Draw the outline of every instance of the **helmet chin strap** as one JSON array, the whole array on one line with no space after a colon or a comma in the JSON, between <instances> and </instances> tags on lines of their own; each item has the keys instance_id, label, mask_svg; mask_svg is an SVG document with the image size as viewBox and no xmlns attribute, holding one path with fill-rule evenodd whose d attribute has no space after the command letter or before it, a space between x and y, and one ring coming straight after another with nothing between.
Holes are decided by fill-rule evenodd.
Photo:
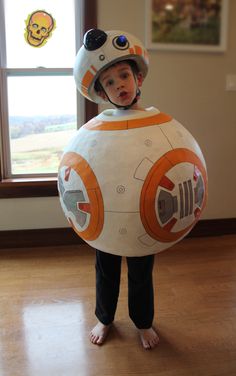
<instances>
[{"instance_id":1,"label":"helmet chin strap","mask_svg":"<svg viewBox=\"0 0 236 376\"><path fill-rule=\"evenodd\" d=\"M131 103L125 106L119 105L111 101L109 97L105 91L104 89L103 89L106 95L109 102L117 108L120 109L127 110L131 108L135 103L137 103L138 100L141 94L141 92L139 88L137 88L136 95L134 99L133 99Z\"/></svg>"}]
</instances>

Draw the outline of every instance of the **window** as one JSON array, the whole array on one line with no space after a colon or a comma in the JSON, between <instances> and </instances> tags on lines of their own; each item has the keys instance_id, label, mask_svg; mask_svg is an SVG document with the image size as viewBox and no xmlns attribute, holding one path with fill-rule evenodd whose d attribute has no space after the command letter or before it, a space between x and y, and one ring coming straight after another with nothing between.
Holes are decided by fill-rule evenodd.
<instances>
[{"instance_id":1,"label":"window","mask_svg":"<svg viewBox=\"0 0 236 376\"><path fill-rule=\"evenodd\" d=\"M56 185L56 174L62 151L76 129L89 117L96 113L96 107L84 102L83 98L77 93L73 77L73 67L76 51L80 47L83 31L96 26L96 2L92 0L88 1L77 0L36 0L21 3L17 0L0 0L0 88L1 156L0 197L12 197L53 195L57 194Z\"/></svg>"}]
</instances>

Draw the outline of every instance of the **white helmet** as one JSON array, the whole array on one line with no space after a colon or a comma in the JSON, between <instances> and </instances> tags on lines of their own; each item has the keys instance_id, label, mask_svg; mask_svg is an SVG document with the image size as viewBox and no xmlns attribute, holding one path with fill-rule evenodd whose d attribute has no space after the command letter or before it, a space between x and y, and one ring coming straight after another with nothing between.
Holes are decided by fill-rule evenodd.
<instances>
[{"instance_id":1,"label":"white helmet","mask_svg":"<svg viewBox=\"0 0 236 376\"><path fill-rule=\"evenodd\" d=\"M97 103L104 103L103 99L98 95L94 88L94 85L98 77L102 71L111 65L119 61L126 60L132 60L136 62L138 69L142 74L144 79L147 74L148 68L148 55L147 51L139 40L132 35L126 32L117 30L107 31L105 32L98 29L90 29L84 36L83 46L80 49L76 57L74 69L74 76L77 88L84 97Z\"/></svg>"}]
</instances>

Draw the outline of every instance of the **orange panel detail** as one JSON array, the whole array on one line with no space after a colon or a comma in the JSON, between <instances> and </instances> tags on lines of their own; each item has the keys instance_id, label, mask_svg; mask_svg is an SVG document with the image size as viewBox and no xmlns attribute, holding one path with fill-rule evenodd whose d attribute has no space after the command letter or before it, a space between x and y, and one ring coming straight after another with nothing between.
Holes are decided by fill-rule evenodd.
<instances>
[{"instance_id":1,"label":"orange panel detail","mask_svg":"<svg viewBox=\"0 0 236 376\"><path fill-rule=\"evenodd\" d=\"M168 152L164 155L153 165L146 178L141 192L140 209L141 220L148 234L155 239L162 242L175 242L186 234L194 225L197 221L201 212L206 205L207 197L207 184L208 186L206 170L201 161L195 153L187 149L181 148L179 149L175 149ZM195 212L195 219L192 224L188 226L184 229L176 232L170 232L175 223L172 221L162 228L157 219L155 208L155 201L157 189L161 184L166 173L173 167L182 162L187 162L191 163L198 168L203 178L205 190L204 197L201 209L197 209Z\"/></svg>"},{"instance_id":2,"label":"orange panel detail","mask_svg":"<svg viewBox=\"0 0 236 376\"><path fill-rule=\"evenodd\" d=\"M177 220L176 218L172 218L164 227L165 230L167 231L171 231L175 224L176 224Z\"/></svg>"},{"instance_id":3,"label":"orange panel detail","mask_svg":"<svg viewBox=\"0 0 236 376\"><path fill-rule=\"evenodd\" d=\"M142 128L148 126L159 125L172 120L172 117L166 114L162 113L158 113L158 114L143 118L120 121L118 121L108 122L99 120L96 118L91 119L88 123L86 123L83 127L90 130L112 131L121 130L125 130L138 128Z\"/></svg>"},{"instance_id":4,"label":"orange panel detail","mask_svg":"<svg viewBox=\"0 0 236 376\"><path fill-rule=\"evenodd\" d=\"M135 53L138 55L142 55L142 51L143 52L141 47L139 46L134 46L135 48Z\"/></svg>"},{"instance_id":5,"label":"orange panel detail","mask_svg":"<svg viewBox=\"0 0 236 376\"><path fill-rule=\"evenodd\" d=\"M104 208L102 195L95 175L86 160L82 158L79 154L72 152L67 152L64 156L60 164L59 169L65 166L69 167L77 172L83 182L87 192L89 199L89 204L85 205L83 210L88 209L84 211L90 212L90 222L86 230L80 232L72 222L70 219L73 228L80 237L86 240L91 241L96 239L100 234L102 230L104 222Z\"/></svg>"},{"instance_id":6,"label":"orange panel detail","mask_svg":"<svg viewBox=\"0 0 236 376\"><path fill-rule=\"evenodd\" d=\"M174 189L175 185L168 177L164 176L163 176L160 182L160 186L161 186L167 189L167 190L171 190L170 191Z\"/></svg>"},{"instance_id":7,"label":"orange panel detail","mask_svg":"<svg viewBox=\"0 0 236 376\"><path fill-rule=\"evenodd\" d=\"M81 86L83 94L87 94L88 90L89 87L94 77L94 75L89 69L85 74L82 80Z\"/></svg>"},{"instance_id":8,"label":"orange panel detail","mask_svg":"<svg viewBox=\"0 0 236 376\"><path fill-rule=\"evenodd\" d=\"M68 181L69 179L70 173L71 171L71 167L68 167L65 171L65 181Z\"/></svg>"},{"instance_id":9,"label":"orange panel detail","mask_svg":"<svg viewBox=\"0 0 236 376\"><path fill-rule=\"evenodd\" d=\"M91 213L91 207L90 203L79 203L78 205L78 209L79 209L87 213Z\"/></svg>"},{"instance_id":10,"label":"orange panel detail","mask_svg":"<svg viewBox=\"0 0 236 376\"><path fill-rule=\"evenodd\" d=\"M134 54L134 48L130 47L132 48L129 48L129 52L130 54Z\"/></svg>"},{"instance_id":11,"label":"orange panel detail","mask_svg":"<svg viewBox=\"0 0 236 376\"><path fill-rule=\"evenodd\" d=\"M197 167L195 165L194 172L194 179L196 182L198 178L200 173Z\"/></svg>"},{"instance_id":12,"label":"orange panel detail","mask_svg":"<svg viewBox=\"0 0 236 376\"><path fill-rule=\"evenodd\" d=\"M201 212L202 211L198 208L196 208L194 212L195 218L198 218L200 216Z\"/></svg>"},{"instance_id":13,"label":"orange panel detail","mask_svg":"<svg viewBox=\"0 0 236 376\"><path fill-rule=\"evenodd\" d=\"M92 66L91 64L91 68L96 74L97 70L93 65Z\"/></svg>"}]
</instances>

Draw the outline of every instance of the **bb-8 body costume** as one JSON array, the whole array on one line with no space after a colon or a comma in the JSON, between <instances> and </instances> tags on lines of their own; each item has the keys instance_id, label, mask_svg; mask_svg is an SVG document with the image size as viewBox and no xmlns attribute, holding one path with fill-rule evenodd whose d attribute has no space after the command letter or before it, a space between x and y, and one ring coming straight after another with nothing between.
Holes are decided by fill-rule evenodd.
<instances>
[{"instance_id":1,"label":"bb-8 body costume","mask_svg":"<svg viewBox=\"0 0 236 376\"><path fill-rule=\"evenodd\" d=\"M207 177L205 161L199 146L194 138L178 121L152 107L144 111L132 110L106 110L81 127L65 149L59 169L58 184L61 204L67 218L77 234L93 247L108 253L124 256L143 256L157 253L170 247L184 237L192 228L197 221L206 203L207 195ZM131 35L120 31L111 31L87 37L87 45L82 46L77 55L74 71L77 88L87 98L99 104L102 100L94 89L95 82L100 73L113 63L124 60L134 60L145 78L148 67L148 55L140 41Z\"/></svg>"}]
</instances>

